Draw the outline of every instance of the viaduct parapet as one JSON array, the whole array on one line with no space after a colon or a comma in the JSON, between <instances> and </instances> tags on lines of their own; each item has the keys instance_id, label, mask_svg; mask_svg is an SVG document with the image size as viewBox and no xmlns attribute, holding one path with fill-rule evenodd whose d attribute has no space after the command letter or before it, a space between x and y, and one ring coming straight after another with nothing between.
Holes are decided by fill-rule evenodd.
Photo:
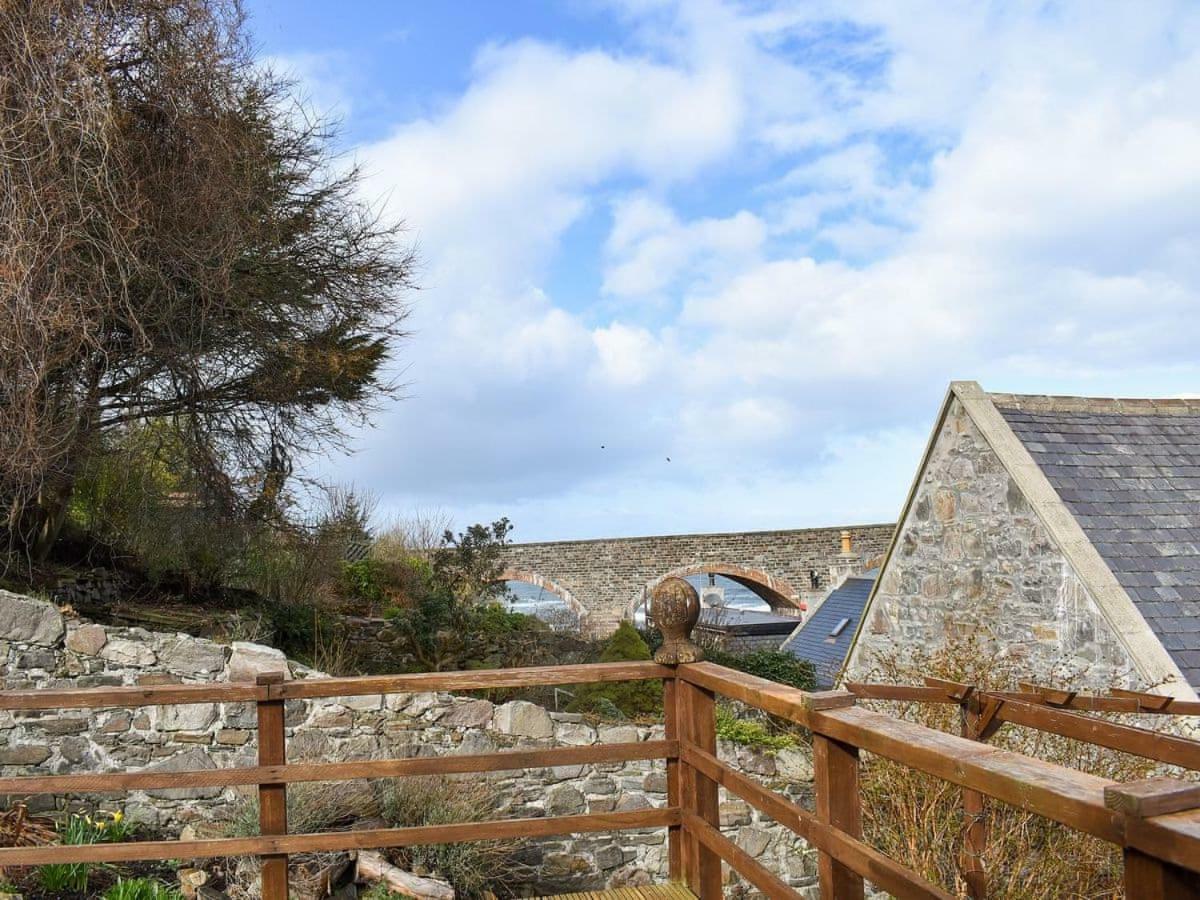
<instances>
[{"instance_id":1,"label":"viaduct parapet","mask_svg":"<svg viewBox=\"0 0 1200 900\"><path fill-rule=\"evenodd\" d=\"M598 637L612 632L622 619L631 618L653 587L666 577L710 573L723 575L751 589L773 607L782 611L800 609L807 598L822 598L848 560L843 548L842 532L851 532L853 562L859 567L882 556L889 546L894 524L871 524L802 529L735 533L673 535L513 544L504 550L504 579L531 583L559 597L579 615L582 631Z\"/></svg>"}]
</instances>

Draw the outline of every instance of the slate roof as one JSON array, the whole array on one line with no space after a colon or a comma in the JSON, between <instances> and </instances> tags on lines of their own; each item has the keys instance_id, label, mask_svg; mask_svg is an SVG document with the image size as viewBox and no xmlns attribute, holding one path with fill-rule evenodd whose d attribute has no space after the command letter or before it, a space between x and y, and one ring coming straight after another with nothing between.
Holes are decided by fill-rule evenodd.
<instances>
[{"instance_id":1,"label":"slate roof","mask_svg":"<svg viewBox=\"0 0 1200 900\"><path fill-rule=\"evenodd\" d=\"M791 633L797 625L797 618L761 611L721 606L723 607L706 607L701 610L699 626L736 632L742 634L775 634L786 635Z\"/></svg>"},{"instance_id":2,"label":"slate roof","mask_svg":"<svg viewBox=\"0 0 1200 900\"><path fill-rule=\"evenodd\" d=\"M1035 461L1192 687L1200 688L1200 401L1137 401L992 395L992 402Z\"/></svg>"},{"instance_id":3,"label":"slate roof","mask_svg":"<svg viewBox=\"0 0 1200 900\"><path fill-rule=\"evenodd\" d=\"M874 577L850 577L826 598L807 621L780 648L815 665L818 689L831 688L845 661L875 580ZM843 619L849 620L835 637L831 633Z\"/></svg>"}]
</instances>

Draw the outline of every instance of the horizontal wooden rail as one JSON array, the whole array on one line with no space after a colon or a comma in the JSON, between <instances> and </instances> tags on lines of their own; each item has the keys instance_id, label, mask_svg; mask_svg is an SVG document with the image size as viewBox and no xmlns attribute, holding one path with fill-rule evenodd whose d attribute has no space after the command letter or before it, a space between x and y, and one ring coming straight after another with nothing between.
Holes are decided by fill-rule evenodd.
<instances>
[{"instance_id":1,"label":"horizontal wooden rail","mask_svg":"<svg viewBox=\"0 0 1200 900\"><path fill-rule=\"evenodd\" d=\"M503 751L487 754L323 763L294 763L283 765L172 772L120 772L51 776L0 777L0 794L21 795L98 792L282 784L409 776L493 772L520 769L677 758L679 750L678 741L660 740L527 750Z\"/></svg>"},{"instance_id":2,"label":"horizontal wooden rail","mask_svg":"<svg viewBox=\"0 0 1200 900\"><path fill-rule=\"evenodd\" d=\"M1189 701L1130 692L1115 691L1110 695L1054 693L1044 691L983 691L979 693L999 699L1042 705L1052 705L1056 708L1081 712L1095 712L1129 714L1146 714L1176 716L1200 716L1200 701ZM905 702L924 702L954 704L959 702L943 689L935 687L872 683L848 682L845 687L860 699ZM1151 697L1166 701L1161 703L1152 702Z\"/></svg>"},{"instance_id":3,"label":"horizontal wooden rail","mask_svg":"<svg viewBox=\"0 0 1200 900\"><path fill-rule=\"evenodd\" d=\"M1059 693L973 691L969 701L978 704L990 701L996 704L989 717L996 722L1007 722L1192 770L1200 770L1200 741L1133 726L1084 716L1082 712L1115 712L1136 714L1187 715L1189 706L1195 706L1200 714L1200 704L1166 698L1171 703L1150 709L1144 695L1109 697ZM849 688L858 698L887 701L962 704L964 699L954 697L941 687L850 683Z\"/></svg>"},{"instance_id":4,"label":"horizontal wooden rail","mask_svg":"<svg viewBox=\"0 0 1200 900\"><path fill-rule=\"evenodd\" d=\"M668 827L680 824L681 817L679 808L658 808L629 811L539 818L529 818L415 827L272 836L34 847L0 848L0 868L63 863L105 863L173 859L187 860L237 856L303 853L384 848L505 839L554 836L567 834Z\"/></svg>"},{"instance_id":5,"label":"horizontal wooden rail","mask_svg":"<svg viewBox=\"0 0 1200 900\"><path fill-rule=\"evenodd\" d=\"M902 900L925 900L930 897L939 900L954 900L954 895L939 888L863 842L821 822L812 813L733 769L710 754L691 746L684 746L680 757L733 794L794 832L816 849L827 853L843 864L871 880L877 887Z\"/></svg>"},{"instance_id":6,"label":"horizontal wooden rail","mask_svg":"<svg viewBox=\"0 0 1200 900\"><path fill-rule=\"evenodd\" d=\"M284 699L304 699L406 692L464 691L482 689L663 679L673 677L673 669L648 661L618 662L470 671L440 672L415 674L312 679L287 681L272 690L272 696Z\"/></svg>"},{"instance_id":7,"label":"horizontal wooden rail","mask_svg":"<svg viewBox=\"0 0 1200 900\"><path fill-rule=\"evenodd\" d=\"M175 705L203 703L254 702L270 699L308 699L408 692L464 691L482 689L662 679L674 677L672 668L651 662L633 661L606 663L376 676L298 679L277 684L231 683L162 685L68 689L0 691L0 709L55 711L62 709Z\"/></svg>"},{"instance_id":8,"label":"horizontal wooden rail","mask_svg":"<svg viewBox=\"0 0 1200 900\"><path fill-rule=\"evenodd\" d=\"M679 667L679 677L802 725L819 734L935 776L1122 846L1134 846L1156 857L1194 871L1200 871L1200 810L1141 820L1127 830L1125 818L1104 805L1104 789L1115 782L927 728L914 723L859 708L813 709L814 702L827 702L818 696L704 662Z\"/></svg>"},{"instance_id":9,"label":"horizontal wooden rail","mask_svg":"<svg viewBox=\"0 0 1200 900\"><path fill-rule=\"evenodd\" d=\"M1200 770L1200 742L1143 728L1091 718L1080 713L1017 701L1002 701L994 716L1000 720L1142 757L1193 770Z\"/></svg>"},{"instance_id":10,"label":"horizontal wooden rail","mask_svg":"<svg viewBox=\"0 0 1200 900\"><path fill-rule=\"evenodd\" d=\"M0 691L0 709L11 710L55 711L69 709L179 705L206 703L258 702L267 699L266 687L251 683L214 683L63 689L45 689Z\"/></svg>"},{"instance_id":11,"label":"horizontal wooden rail","mask_svg":"<svg viewBox=\"0 0 1200 900\"><path fill-rule=\"evenodd\" d=\"M738 874L760 890L771 900L802 900L802 895L787 885L749 854L722 834L719 830L694 813L684 812L683 824L700 842L724 861Z\"/></svg>"}]
</instances>

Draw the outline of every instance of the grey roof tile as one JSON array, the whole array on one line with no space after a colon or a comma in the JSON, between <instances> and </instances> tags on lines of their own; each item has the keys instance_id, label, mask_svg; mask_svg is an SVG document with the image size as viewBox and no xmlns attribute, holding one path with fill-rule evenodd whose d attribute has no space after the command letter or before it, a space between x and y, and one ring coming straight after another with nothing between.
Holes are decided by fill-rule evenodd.
<instances>
[{"instance_id":1,"label":"grey roof tile","mask_svg":"<svg viewBox=\"0 0 1200 900\"><path fill-rule=\"evenodd\" d=\"M851 577L831 593L797 632L782 645L781 650L812 662L816 671L818 688L830 688L842 668L874 582L871 577ZM832 633L843 619L847 620L836 636Z\"/></svg>"},{"instance_id":2,"label":"grey roof tile","mask_svg":"<svg viewBox=\"0 0 1200 900\"><path fill-rule=\"evenodd\" d=\"M1160 401L993 396L993 402L1039 466L1191 684L1200 687L1200 407Z\"/></svg>"}]
</instances>

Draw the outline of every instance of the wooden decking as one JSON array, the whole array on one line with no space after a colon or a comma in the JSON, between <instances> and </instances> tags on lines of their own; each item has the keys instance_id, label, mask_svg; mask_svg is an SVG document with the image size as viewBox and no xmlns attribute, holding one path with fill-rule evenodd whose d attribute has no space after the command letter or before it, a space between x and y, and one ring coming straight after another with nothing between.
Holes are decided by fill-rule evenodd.
<instances>
[{"instance_id":1,"label":"wooden decking","mask_svg":"<svg viewBox=\"0 0 1200 900\"><path fill-rule=\"evenodd\" d=\"M593 892L583 892L549 896L535 899L536 900L696 900L695 895L686 887L681 884L663 884L637 887L625 887Z\"/></svg>"}]
</instances>

